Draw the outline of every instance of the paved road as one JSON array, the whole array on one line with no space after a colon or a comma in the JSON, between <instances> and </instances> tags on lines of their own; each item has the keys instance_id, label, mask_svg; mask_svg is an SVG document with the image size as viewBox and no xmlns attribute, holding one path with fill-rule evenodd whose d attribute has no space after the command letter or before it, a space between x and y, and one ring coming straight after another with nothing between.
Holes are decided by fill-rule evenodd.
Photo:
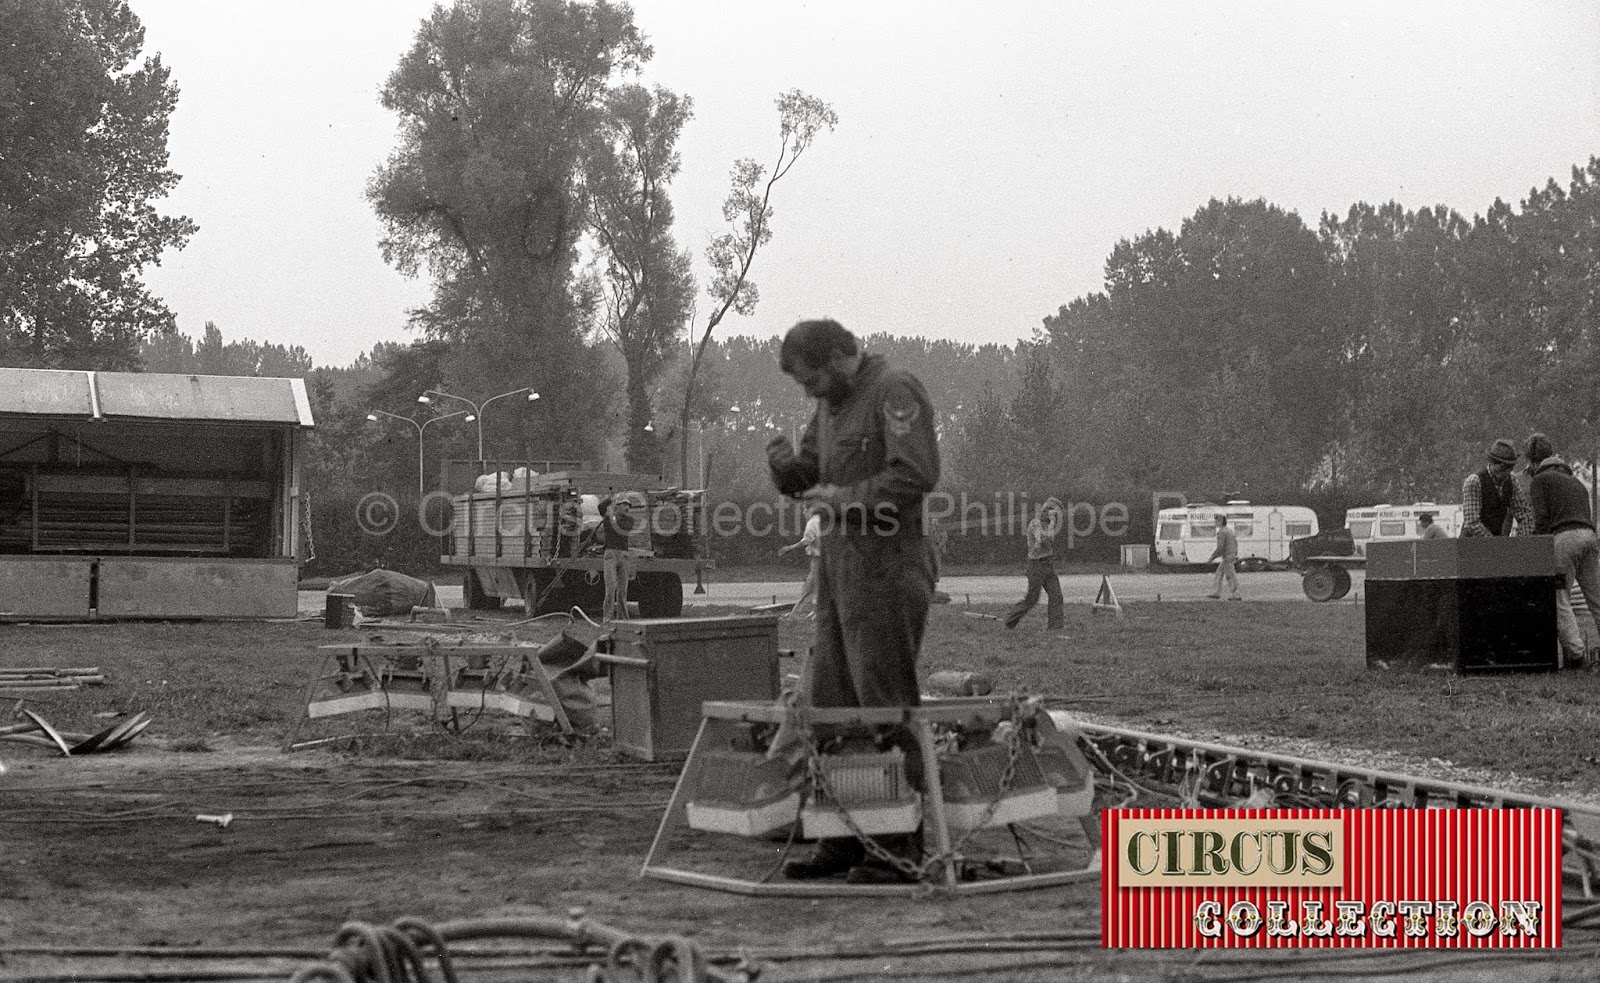
<instances>
[{"instance_id":1,"label":"paved road","mask_svg":"<svg viewBox=\"0 0 1600 983\"><path fill-rule=\"evenodd\" d=\"M1214 585L1210 573L1129 573L1112 574L1109 579L1119 601L1203 601ZM694 595L692 584L685 587L685 604L751 605L797 600L802 583L798 582L715 582L707 585L707 594ZM944 577L939 586L959 603L1007 603L1019 599L1026 585L1020 573L1015 576ZM1240 593L1246 600L1308 602L1302 590L1300 576L1293 572L1240 573ZM1091 603L1100 587L1100 575L1070 575L1061 577L1064 596L1068 603ZM301 591L300 604L301 613L317 613L323 610L323 592ZM463 605L460 587L438 587L439 602L452 608ZM1364 570L1351 570L1353 585L1347 602L1364 592Z\"/></svg>"},{"instance_id":2,"label":"paved road","mask_svg":"<svg viewBox=\"0 0 1600 983\"><path fill-rule=\"evenodd\" d=\"M1122 573L1110 575L1110 582L1119 601L1204 601L1214 582L1210 573ZM1015 576L945 577L938 586L957 602L1006 603L1019 599L1027 585L1021 573ZM716 583L708 585L706 595L694 595L686 590L686 603L724 603L755 604L798 599L800 583ZM1240 594L1249 600L1309 602L1302 591L1300 574L1291 572L1240 573ZM1102 584L1100 575L1069 575L1061 577L1063 593L1068 603L1091 603ZM1364 571L1352 571L1351 598L1364 589Z\"/></svg>"}]
</instances>

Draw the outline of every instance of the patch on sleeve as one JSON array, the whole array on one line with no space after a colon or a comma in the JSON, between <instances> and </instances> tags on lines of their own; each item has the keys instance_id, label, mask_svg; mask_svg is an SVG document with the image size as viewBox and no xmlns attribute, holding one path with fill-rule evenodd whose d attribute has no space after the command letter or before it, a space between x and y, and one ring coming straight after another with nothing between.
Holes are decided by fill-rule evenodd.
<instances>
[{"instance_id":1,"label":"patch on sleeve","mask_svg":"<svg viewBox=\"0 0 1600 983\"><path fill-rule=\"evenodd\" d=\"M894 389L889 392L885 399L883 410L887 429L891 435L898 437L908 436L920 415L921 405L911 393L902 389Z\"/></svg>"}]
</instances>

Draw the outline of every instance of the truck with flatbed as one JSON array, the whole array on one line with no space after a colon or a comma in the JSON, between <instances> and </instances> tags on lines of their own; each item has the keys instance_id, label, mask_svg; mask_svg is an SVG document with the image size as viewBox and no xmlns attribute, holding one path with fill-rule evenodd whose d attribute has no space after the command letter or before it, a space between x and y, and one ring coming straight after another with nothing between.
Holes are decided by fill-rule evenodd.
<instances>
[{"instance_id":1,"label":"truck with flatbed","mask_svg":"<svg viewBox=\"0 0 1600 983\"><path fill-rule=\"evenodd\" d=\"M676 617L682 610L684 581L692 577L699 583L714 564L709 555L705 492L669 486L659 476L572 469L536 471L527 466L480 476L466 490L451 495L451 524L441 565L462 569L465 605L472 610L498 609L506 599L522 599L530 617L577 608L596 617L604 601L603 557L596 529L600 521L596 504L604 498L629 500L642 519L628 541L634 575L628 593L645 618Z\"/></svg>"}]
</instances>

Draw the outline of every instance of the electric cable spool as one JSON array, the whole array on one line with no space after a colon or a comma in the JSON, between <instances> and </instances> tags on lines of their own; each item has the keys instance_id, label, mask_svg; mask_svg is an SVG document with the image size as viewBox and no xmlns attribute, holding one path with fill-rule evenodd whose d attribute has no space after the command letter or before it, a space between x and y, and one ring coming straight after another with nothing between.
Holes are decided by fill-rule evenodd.
<instances>
[{"instance_id":1,"label":"electric cable spool","mask_svg":"<svg viewBox=\"0 0 1600 983\"><path fill-rule=\"evenodd\" d=\"M907 782L904 754L898 747L886 751L818 754L813 760L818 774L812 797L801 812L803 834L809 838L839 838L856 836L856 832L872 835L915 832L921 824L921 797ZM848 822L841 812L848 812Z\"/></svg>"}]
</instances>

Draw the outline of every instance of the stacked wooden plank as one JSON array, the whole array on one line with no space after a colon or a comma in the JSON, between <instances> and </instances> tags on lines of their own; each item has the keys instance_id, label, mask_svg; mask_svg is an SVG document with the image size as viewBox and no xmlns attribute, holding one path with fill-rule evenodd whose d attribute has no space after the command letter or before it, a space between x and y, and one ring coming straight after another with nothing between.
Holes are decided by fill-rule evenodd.
<instances>
[{"instance_id":1,"label":"stacked wooden plank","mask_svg":"<svg viewBox=\"0 0 1600 983\"><path fill-rule=\"evenodd\" d=\"M99 685L105 683L105 677L98 667L78 668L26 667L22 668L0 668L0 691L5 691L12 695L45 691L74 690L83 685Z\"/></svg>"}]
</instances>

